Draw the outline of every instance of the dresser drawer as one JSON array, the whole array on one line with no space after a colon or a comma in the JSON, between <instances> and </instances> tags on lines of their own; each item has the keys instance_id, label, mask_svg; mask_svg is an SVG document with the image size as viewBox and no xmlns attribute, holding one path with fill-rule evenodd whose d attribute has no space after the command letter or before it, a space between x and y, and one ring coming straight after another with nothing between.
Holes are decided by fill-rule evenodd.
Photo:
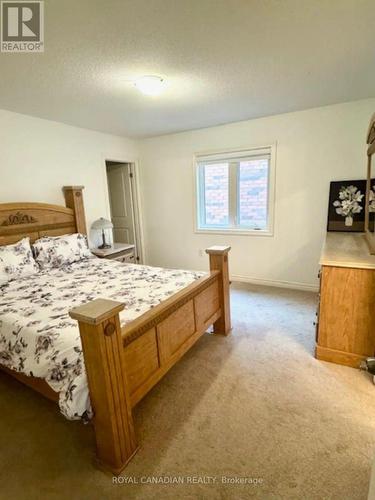
<instances>
[{"instance_id":1,"label":"dresser drawer","mask_svg":"<svg viewBox=\"0 0 375 500\"><path fill-rule=\"evenodd\" d=\"M357 367L363 357L373 356L375 351L375 317L373 313L375 302L375 269L368 269L328 266L323 266L319 315L318 345L320 357L317 358Z\"/></svg>"},{"instance_id":2,"label":"dresser drawer","mask_svg":"<svg viewBox=\"0 0 375 500\"><path fill-rule=\"evenodd\" d=\"M109 248L104 250L100 249L93 249L92 253L100 258L114 260L125 263L136 263L136 258L135 245L130 245L124 244L114 243L114 247Z\"/></svg>"},{"instance_id":3,"label":"dresser drawer","mask_svg":"<svg viewBox=\"0 0 375 500\"><path fill-rule=\"evenodd\" d=\"M124 263L135 263L135 256L133 252L129 253L123 254L122 255L114 256L113 259Z\"/></svg>"}]
</instances>

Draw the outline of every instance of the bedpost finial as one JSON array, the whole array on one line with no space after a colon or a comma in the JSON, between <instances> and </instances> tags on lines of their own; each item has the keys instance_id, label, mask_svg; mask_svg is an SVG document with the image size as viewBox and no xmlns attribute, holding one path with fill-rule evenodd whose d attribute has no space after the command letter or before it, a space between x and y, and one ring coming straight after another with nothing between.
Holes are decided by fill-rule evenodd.
<instances>
[{"instance_id":1,"label":"bedpost finial","mask_svg":"<svg viewBox=\"0 0 375 500\"><path fill-rule=\"evenodd\" d=\"M216 245L209 247L205 250L207 254L212 255L223 255L228 253L231 249L231 248L232 247L223 245L224 246L219 245Z\"/></svg>"},{"instance_id":2,"label":"bedpost finial","mask_svg":"<svg viewBox=\"0 0 375 500\"><path fill-rule=\"evenodd\" d=\"M114 316L124 309L124 304L120 302L106 299L95 299L95 300L74 308L68 312L70 317L77 320L82 323L97 325Z\"/></svg>"},{"instance_id":3,"label":"bedpost finial","mask_svg":"<svg viewBox=\"0 0 375 500\"><path fill-rule=\"evenodd\" d=\"M63 188L62 188L64 192L67 191L71 191L73 190L78 191L82 191L85 187L82 185L78 185L76 186L73 185L69 186L63 186Z\"/></svg>"}]
</instances>

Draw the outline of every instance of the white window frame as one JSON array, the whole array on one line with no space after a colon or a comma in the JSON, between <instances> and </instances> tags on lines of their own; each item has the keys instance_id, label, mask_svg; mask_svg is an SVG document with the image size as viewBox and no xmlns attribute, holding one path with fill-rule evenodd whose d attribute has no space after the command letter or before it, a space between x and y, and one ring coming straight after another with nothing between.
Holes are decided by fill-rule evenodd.
<instances>
[{"instance_id":1,"label":"white window frame","mask_svg":"<svg viewBox=\"0 0 375 500\"><path fill-rule=\"evenodd\" d=\"M194 186L194 232L200 234L211 234L259 236L274 236L274 218L275 196L276 164L276 143L272 144L254 147L248 147L233 149L218 150L212 151L195 153L193 160ZM262 155L263 154L270 154L270 159L268 181L268 186L267 225L266 229L226 228L204 228L200 227L200 200L199 163L205 160L208 161L232 159L238 157Z\"/></svg>"}]
</instances>

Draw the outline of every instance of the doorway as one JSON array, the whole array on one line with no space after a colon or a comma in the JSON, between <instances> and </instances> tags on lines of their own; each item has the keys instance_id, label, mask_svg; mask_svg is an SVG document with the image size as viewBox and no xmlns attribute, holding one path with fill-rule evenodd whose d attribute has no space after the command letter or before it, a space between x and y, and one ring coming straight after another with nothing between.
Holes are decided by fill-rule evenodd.
<instances>
[{"instance_id":1,"label":"doorway","mask_svg":"<svg viewBox=\"0 0 375 500\"><path fill-rule=\"evenodd\" d=\"M141 263L142 259L139 208L135 178L135 164L105 160L111 218L113 225L113 239L114 243L135 244L135 256L137 263Z\"/></svg>"}]
</instances>

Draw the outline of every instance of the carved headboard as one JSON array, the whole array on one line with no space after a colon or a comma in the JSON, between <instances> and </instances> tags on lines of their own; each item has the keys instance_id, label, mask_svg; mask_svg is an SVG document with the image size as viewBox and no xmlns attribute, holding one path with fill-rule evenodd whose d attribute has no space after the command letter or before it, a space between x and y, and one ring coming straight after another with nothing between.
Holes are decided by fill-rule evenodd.
<instances>
[{"instance_id":1,"label":"carved headboard","mask_svg":"<svg viewBox=\"0 0 375 500\"><path fill-rule=\"evenodd\" d=\"M43 236L57 236L65 234L78 232L86 234L86 225L83 200L83 186L63 186L66 207L41 203L25 203L21 202L0 204L0 246L14 243L18 241L22 238L28 236L32 242Z\"/></svg>"}]
</instances>

